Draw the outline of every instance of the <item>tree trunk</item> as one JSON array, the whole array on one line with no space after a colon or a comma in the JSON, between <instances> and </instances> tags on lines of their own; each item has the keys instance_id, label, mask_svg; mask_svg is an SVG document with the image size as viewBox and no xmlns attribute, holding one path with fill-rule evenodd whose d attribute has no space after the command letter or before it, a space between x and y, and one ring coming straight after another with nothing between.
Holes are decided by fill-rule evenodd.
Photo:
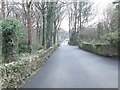
<instances>
[{"instance_id":1,"label":"tree trunk","mask_svg":"<svg viewBox=\"0 0 120 90\"><path fill-rule=\"evenodd\" d=\"M45 48L46 46L46 36L45 38L46 34L45 31L46 33L46 27L45 29L46 23L45 16L45 12L44 10L42 14L43 16L43 37L42 44Z\"/></svg>"},{"instance_id":2,"label":"tree trunk","mask_svg":"<svg viewBox=\"0 0 120 90\"><path fill-rule=\"evenodd\" d=\"M5 2L6 1L2 0L2 17L5 17Z\"/></svg>"},{"instance_id":3,"label":"tree trunk","mask_svg":"<svg viewBox=\"0 0 120 90\"><path fill-rule=\"evenodd\" d=\"M30 54L32 50L31 44L32 46L32 23L31 10L31 1L28 5L27 3L27 24L28 36L28 50Z\"/></svg>"},{"instance_id":4,"label":"tree trunk","mask_svg":"<svg viewBox=\"0 0 120 90\"><path fill-rule=\"evenodd\" d=\"M47 24L46 31L47 29L46 34L46 42L47 40L46 44L46 48L48 48L52 46L52 33L53 29L54 19L53 21L54 13L53 8L54 2L49 2L47 5Z\"/></svg>"},{"instance_id":5,"label":"tree trunk","mask_svg":"<svg viewBox=\"0 0 120 90\"><path fill-rule=\"evenodd\" d=\"M56 21L54 21L54 29L53 40L53 44L56 44L56 40L57 32L57 28Z\"/></svg>"}]
</instances>

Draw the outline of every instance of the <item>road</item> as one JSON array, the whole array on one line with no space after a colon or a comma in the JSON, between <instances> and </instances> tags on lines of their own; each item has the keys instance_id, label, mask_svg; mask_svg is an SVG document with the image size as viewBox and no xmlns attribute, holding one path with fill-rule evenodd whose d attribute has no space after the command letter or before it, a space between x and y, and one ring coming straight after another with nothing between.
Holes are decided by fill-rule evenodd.
<instances>
[{"instance_id":1,"label":"road","mask_svg":"<svg viewBox=\"0 0 120 90\"><path fill-rule=\"evenodd\" d=\"M43 67L38 70L36 74L29 78L23 86L22 84L22 88L118 88L118 60L115 58L104 57L93 53L82 50L77 47L73 46L70 46L66 44L62 44L52 55Z\"/></svg>"}]
</instances>

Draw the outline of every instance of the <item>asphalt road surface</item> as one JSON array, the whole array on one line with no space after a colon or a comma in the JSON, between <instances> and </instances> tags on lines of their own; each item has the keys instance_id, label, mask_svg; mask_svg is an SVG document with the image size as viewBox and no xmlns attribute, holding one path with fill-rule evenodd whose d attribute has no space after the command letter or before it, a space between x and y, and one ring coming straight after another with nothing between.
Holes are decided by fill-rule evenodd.
<instances>
[{"instance_id":1,"label":"asphalt road surface","mask_svg":"<svg viewBox=\"0 0 120 90\"><path fill-rule=\"evenodd\" d=\"M68 44L62 44L52 55L43 67L39 69L37 73L28 79L24 85L22 85L22 88L118 88L118 62L117 58L113 58L105 57L89 52L82 50L77 47L73 46L69 46Z\"/></svg>"}]
</instances>

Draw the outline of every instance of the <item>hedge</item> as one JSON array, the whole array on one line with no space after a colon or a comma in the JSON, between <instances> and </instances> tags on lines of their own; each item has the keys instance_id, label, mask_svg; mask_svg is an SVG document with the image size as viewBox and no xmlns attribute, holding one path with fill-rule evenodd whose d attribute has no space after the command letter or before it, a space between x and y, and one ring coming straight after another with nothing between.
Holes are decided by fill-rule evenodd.
<instances>
[{"instance_id":1,"label":"hedge","mask_svg":"<svg viewBox=\"0 0 120 90\"><path fill-rule=\"evenodd\" d=\"M46 61L48 58L52 53L58 46L59 45L55 45L57 46L51 47L48 49L42 52L37 52L36 54L29 56L25 58L23 58L20 60L6 64L4 64L0 65L0 71L1 69L0 77L1 75L0 80L1 82L2 80L1 86L2 84L2 88L18 88L19 86L25 82L25 80L35 73L35 71L41 67Z\"/></svg>"},{"instance_id":2,"label":"hedge","mask_svg":"<svg viewBox=\"0 0 120 90\"><path fill-rule=\"evenodd\" d=\"M105 56L117 57L118 55L118 48L116 46L112 45L98 44L85 43L81 43L79 46L80 49L86 50L100 55Z\"/></svg>"}]
</instances>

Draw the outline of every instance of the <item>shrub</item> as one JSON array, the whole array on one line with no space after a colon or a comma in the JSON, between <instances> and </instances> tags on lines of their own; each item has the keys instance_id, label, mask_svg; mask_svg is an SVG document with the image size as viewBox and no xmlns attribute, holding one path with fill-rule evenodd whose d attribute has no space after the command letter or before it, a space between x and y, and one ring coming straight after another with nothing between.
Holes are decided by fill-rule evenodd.
<instances>
[{"instance_id":1,"label":"shrub","mask_svg":"<svg viewBox=\"0 0 120 90\"><path fill-rule=\"evenodd\" d=\"M33 51L35 51L39 50L44 49L44 48L45 47L40 44L33 44L32 47Z\"/></svg>"},{"instance_id":2,"label":"shrub","mask_svg":"<svg viewBox=\"0 0 120 90\"><path fill-rule=\"evenodd\" d=\"M40 45L38 45L38 50L44 49L44 46Z\"/></svg>"},{"instance_id":3,"label":"shrub","mask_svg":"<svg viewBox=\"0 0 120 90\"><path fill-rule=\"evenodd\" d=\"M111 32L113 33L109 33L101 37L101 42L106 43L104 44L109 44L117 46L118 44L118 32Z\"/></svg>"},{"instance_id":4,"label":"shrub","mask_svg":"<svg viewBox=\"0 0 120 90\"><path fill-rule=\"evenodd\" d=\"M27 44L23 43L19 43L18 45L18 49L19 53L23 53L28 52L27 49Z\"/></svg>"},{"instance_id":5,"label":"shrub","mask_svg":"<svg viewBox=\"0 0 120 90\"><path fill-rule=\"evenodd\" d=\"M16 60L16 54L17 50L16 52L17 48L17 32L18 32L20 28L20 24L21 25L19 21L13 18L6 18L4 19L3 19L1 24L2 34L2 55L4 59L4 62L8 63L12 61Z\"/></svg>"}]
</instances>

